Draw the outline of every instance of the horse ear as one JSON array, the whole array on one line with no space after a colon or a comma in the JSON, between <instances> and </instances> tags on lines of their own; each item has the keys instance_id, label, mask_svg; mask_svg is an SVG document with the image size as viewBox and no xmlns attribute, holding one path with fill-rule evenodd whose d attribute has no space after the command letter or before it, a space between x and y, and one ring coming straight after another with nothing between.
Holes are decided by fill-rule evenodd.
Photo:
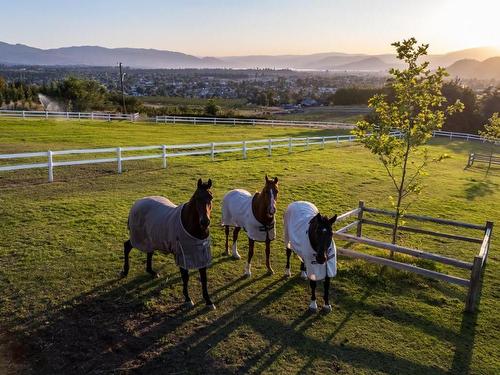
<instances>
[{"instance_id":1,"label":"horse ear","mask_svg":"<svg viewBox=\"0 0 500 375\"><path fill-rule=\"evenodd\" d=\"M277 184L278 182L278 177L275 177L274 179L274 183Z\"/></svg>"},{"instance_id":2,"label":"horse ear","mask_svg":"<svg viewBox=\"0 0 500 375\"><path fill-rule=\"evenodd\" d=\"M212 181L210 178L207 183L208 190L209 189L212 187Z\"/></svg>"},{"instance_id":3,"label":"horse ear","mask_svg":"<svg viewBox=\"0 0 500 375\"><path fill-rule=\"evenodd\" d=\"M321 218L321 214L318 212L318 214L313 217L309 222L310 223L314 221L315 219L319 219Z\"/></svg>"},{"instance_id":4,"label":"horse ear","mask_svg":"<svg viewBox=\"0 0 500 375\"><path fill-rule=\"evenodd\" d=\"M197 183L197 187L200 188L202 185L202 180L200 177Z\"/></svg>"},{"instance_id":5,"label":"horse ear","mask_svg":"<svg viewBox=\"0 0 500 375\"><path fill-rule=\"evenodd\" d=\"M267 174L265 176L266 183L268 183L270 181Z\"/></svg>"},{"instance_id":6,"label":"horse ear","mask_svg":"<svg viewBox=\"0 0 500 375\"><path fill-rule=\"evenodd\" d=\"M329 220L329 224L332 225L336 222L337 218L337 214L336 214L331 218Z\"/></svg>"}]
</instances>

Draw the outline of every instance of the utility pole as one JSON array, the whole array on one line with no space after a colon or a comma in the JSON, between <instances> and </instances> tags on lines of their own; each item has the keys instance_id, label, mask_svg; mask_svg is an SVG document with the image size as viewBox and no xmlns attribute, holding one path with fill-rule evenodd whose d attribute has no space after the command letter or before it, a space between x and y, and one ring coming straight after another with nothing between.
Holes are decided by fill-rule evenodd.
<instances>
[{"instance_id":1,"label":"utility pole","mask_svg":"<svg viewBox=\"0 0 500 375\"><path fill-rule=\"evenodd\" d=\"M121 89L122 101L122 109L123 113L126 113L125 99L124 92L123 79L124 75L122 71L122 64L123 63L119 62L120 80Z\"/></svg>"}]
</instances>

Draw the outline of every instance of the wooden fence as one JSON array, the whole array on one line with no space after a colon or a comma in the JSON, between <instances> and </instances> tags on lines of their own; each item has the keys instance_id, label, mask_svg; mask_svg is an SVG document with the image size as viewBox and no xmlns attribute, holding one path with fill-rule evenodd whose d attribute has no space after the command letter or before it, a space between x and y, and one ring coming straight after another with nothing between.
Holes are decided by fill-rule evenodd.
<instances>
[{"instance_id":1,"label":"wooden fence","mask_svg":"<svg viewBox=\"0 0 500 375\"><path fill-rule=\"evenodd\" d=\"M117 173L122 173L123 162L134 160L163 159L163 168L167 168L167 159L172 157L209 155L213 161L216 154L228 153L241 154L243 159L247 159L247 152L255 150L267 150L267 154L271 157L273 149L286 148L290 154L295 147L306 149L317 144L323 148L328 144L336 144L344 142L351 142L355 140L355 135L340 135L336 136L312 137L295 137L268 139L204 143L173 145L159 145L132 147L118 147L94 149L81 149L37 152L10 154L0 154L0 160L45 158L43 162L9 165L0 165L0 172L27 169L48 168L48 181L52 182L54 178L54 167L106 163L117 163ZM82 154L113 154L109 157L81 160L57 161L54 157L65 155L80 155ZM134 152L147 152L147 151L159 153L126 156L125 153Z\"/></svg>"},{"instance_id":2,"label":"wooden fence","mask_svg":"<svg viewBox=\"0 0 500 375\"><path fill-rule=\"evenodd\" d=\"M466 167L467 168L472 167L474 163L474 162L483 163L487 163L489 168L493 165L500 165L500 157L493 154L488 155L484 154L476 153L470 153Z\"/></svg>"},{"instance_id":3,"label":"wooden fence","mask_svg":"<svg viewBox=\"0 0 500 375\"><path fill-rule=\"evenodd\" d=\"M362 236L363 224L393 229L392 224L366 219L363 214L368 213L394 217L396 212L366 207L361 200L358 207L339 216L336 221L340 221L355 217L356 220L334 232L334 237L348 242L365 244L376 248L404 254L441 263L458 268L470 270L469 280L464 278L426 269L413 265L344 248L338 248L339 254L345 256L410 272L462 286L467 288L468 292L465 307L467 311L472 312L476 308L481 282L481 275L486 263L494 223L488 221L485 225L479 225L450 220L410 214L406 214L404 218L424 222L429 222L441 225L483 231L483 236L479 238L441 232L403 225L398 228L403 231L456 240L477 244L479 249L471 262L456 259L433 253L376 240ZM346 233L351 229L356 228L356 235Z\"/></svg>"}]
</instances>

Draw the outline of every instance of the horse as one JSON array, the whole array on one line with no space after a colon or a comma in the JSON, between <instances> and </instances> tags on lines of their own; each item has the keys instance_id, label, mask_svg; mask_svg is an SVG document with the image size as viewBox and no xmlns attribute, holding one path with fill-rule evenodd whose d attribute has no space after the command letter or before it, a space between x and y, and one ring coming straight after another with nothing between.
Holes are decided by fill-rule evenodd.
<instances>
[{"instance_id":1,"label":"horse","mask_svg":"<svg viewBox=\"0 0 500 375\"><path fill-rule=\"evenodd\" d=\"M247 234L249 240L248 257L247 263L245 266L245 276L251 277L251 262L254 252L254 246L255 242L265 242L266 264L269 275L274 273L270 261L270 243L276 236L275 222L276 206L278 195L278 178L270 179L266 174L264 188L252 196L248 191L241 189L230 190L224 197L222 204L222 224L225 228L226 241L225 246L226 255L229 255L229 236L230 226L234 226L233 235L232 255L236 259L241 259L237 247L237 241L239 233L242 227Z\"/></svg>"},{"instance_id":2,"label":"horse","mask_svg":"<svg viewBox=\"0 0 500 375\"><path fill-rule=\"evenodd\" d=\"M129 254L132 248L137 248L147 254L146 270L153 278L160 277L152 268L152 258L155 250L174 254L176 263L180 270L183 286L183 294L185 298L185 304L191 307L195 305L188 294L189 269L198 269L202 287L202 294L207 306L216 309L210 298L207 287L207 267L212 262L209 229L213 195L210 190L212 183L210 178L206 184L199 179L194 193L188 202L178 206L166 198L158 196L154 196L143 198L135 202L130 211L128 219L129 239L124 242L124 265L121 273L122 277L127 277L129 270Z\"/></svg>"},{"instance_id":3,"label":"horse","mask_svg":"<svg viewBox=\"0 0 500 375\"><path fill-rule=\"evenodd\" d=\"M290 204L284 214L284 236L287 260L285 272L286 277L291 277L290 264L290 257L293 250L301 260L301 273L302 277L310 280L311 296L311 300L308 308L312 311L317 311L316 294L316 287L317 281L324 280L324 311L329 313L332 309L329 300L329 294L330 278L334 277L337 271L336 262L336 249L335 244L332 238L333 233L332 226L337 218L337 214L330 218L322 215L313 203L302 201L297 201Z\"/></svg>"}]
</instances>

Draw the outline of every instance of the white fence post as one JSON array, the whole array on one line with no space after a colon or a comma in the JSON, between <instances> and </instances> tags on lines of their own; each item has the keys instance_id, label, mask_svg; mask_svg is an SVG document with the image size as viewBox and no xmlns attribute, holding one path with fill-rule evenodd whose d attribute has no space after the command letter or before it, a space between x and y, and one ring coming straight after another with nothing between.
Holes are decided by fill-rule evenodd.
<instances>
[{"instance_id":1,"label":"white fence post","mask_svg":"<svg viewBox=\"0 0 500 375\"><path fill-rule=\"evenodd\" d=\"M111 114L108 114L108 120L110 123L111 119Z\"/></svg>"},{"instance_id":2,"label":"white fence post","mask_svg":"<svg viewBox=\"0 0 500 375\"><path fill-rule=\"evenodd\" d=\"M167 160L166 145L162 145L162 152L163 164L163 168L167 168Z\"/></svg>"},{"instance_id":3,"label":"white fence post","mask_svg":"<svg viewBox=\"0 0 500 375\"><path fill-rule=\"evenodd\" d=\"M246 141L243 141L242 152L243 150L243 159L246 159L247 157L247 148Z\"/></svg>"},{"instance_id":4,"label":"white fence post","mask_svg":"<svg viewBox=\"0 0 500 375\"><path fill-rule=\"evenodd\" d=\"M53 155L52 151L49 150L47 154L48 154L48 180L49 182L53 182Z\"/></svg>"},{"instance_id":5,"label":"white fence post","mask_svg":"<svg viewBox=\"0 0 500 375\"><path fill-rule=\"evenodd\" d=\"M288 144L288 152L291 153L292 151L292 137L289 137Z\"/></svg>"},{"instance_id":6,"label":"white fence post","mask_svg":"<svg viewBox=\"0 0 500 375\"><path fill-rule=\"evenodd\" d=\"M22 117L24 120L25 116L25 112L23 109L22 113Z\"/></svg>"},{"instance_id":7,"label":"white fence post","mask_svg":"<svg viewBox=\"0 0 500 375\"><path fill-rule=\"evenodd\" d=\"M270 138L268 141L268 155L269 157L272 156L272 141Z\"/></svg>"},{"instance_id":8,"label":"white fence post","mask_svg":"<svg viewBox=\"0 0 500 375\"><path fill-rule=\"evenodd\" d=\"M66 119L69 119L69 113L67 110L66 115Z\"/></svg>"},{"instance_id":9,"label":"white fence post","mask_svg":"<svg viewBox=\"0 0 500 375\"><path fill-rule=\"evenodd\" d=\"M306 150L309 150L309 137L306 137Z\"/></svg>"},{"instance_id":10,"label":"white fence post","mask_svg":"<svg viewBox=\"0 0 500 375\"><path fill-rule=\"evenodd\" d=\"M338 145L339 141L339 136L337 136L336 138L336 142Z\"/></svg>"},{"instance_id":11,"label":"white fence post","mask_svg":"<svg viewBox=\"0 0 500 375\"><path fill-rule=\"evenodd\" d=\"M255 126L255 119L252 120L252 125Z\"/></svg>"},{"instance_id":12,"label":"white fence post","mask_svg":"<svg viewBox=\"0 0 500 375\"><path fill-rule=\"evenodd\" d=\"M213 162L215 155L215 146L213 142L211 144L211 159Z\"/></svg>"},{"instance_id":13,"label":"white fence post","mask_svg":"<svg viewBox=\"0 0 500 375\"><path fill-rule=\"evenodd\" d=\"M322 147L324 150L325 146L325 137L323 137L322 140Z\"/></svg>"},{"instance_id":14,"label":"white fence post","mask_svg":"<svg viewBox=\"0 0 500 375\"><path fill-rule=\"evenodd\" d=\"M194 116L193 121L194 125L196 125L196 119Z\"/></svg>"},{"instance_id":15,"label":"white fence post","mask_svg":"<svg viewBox=\"0 0 500 375\"><path fill-rule=\"evenodd\" d=\"M177 117L173 116L173 124L177 123L176 122L176 118Z\"/></svg>"},{"instance_id":16,"label":"white fence post","mask_svg":"<svg viewBox=\"0 0 500 375\"><path fill-rule=\"evenodd\" d=\"M45 111L45 118L48 119L48 111Z\"/></svg>"},{"instance_id":17,"label":"white fence post","mask_svg":"<svg viewBox=\"0 0 500 375\"><path fill-rule=\"evenodd\" d=\"M95 113L91 112L91 120L94 120L94 114Z\"/></svg>"},{"instance_id":18,"label":"white fence post","mask_svg":"<svg viewBox=\"0 0 500 375\"><path fill-rule=\"evenodd\" d=\"M82 113L78 112L78 119L80 122L81 118L81 114Z\"/></svg>"},{"instance_id":19,"label":"white fence post","mask_svg":"<svg viewBox=\"0 0 500 375\"><path fill-rule=\"evenodd\" d=\"M122 154L121 156L122 151L121 147L118 147L117 150L117 170L118 174L121 174L122 172Z\"/></svg>"}]
</instances>

